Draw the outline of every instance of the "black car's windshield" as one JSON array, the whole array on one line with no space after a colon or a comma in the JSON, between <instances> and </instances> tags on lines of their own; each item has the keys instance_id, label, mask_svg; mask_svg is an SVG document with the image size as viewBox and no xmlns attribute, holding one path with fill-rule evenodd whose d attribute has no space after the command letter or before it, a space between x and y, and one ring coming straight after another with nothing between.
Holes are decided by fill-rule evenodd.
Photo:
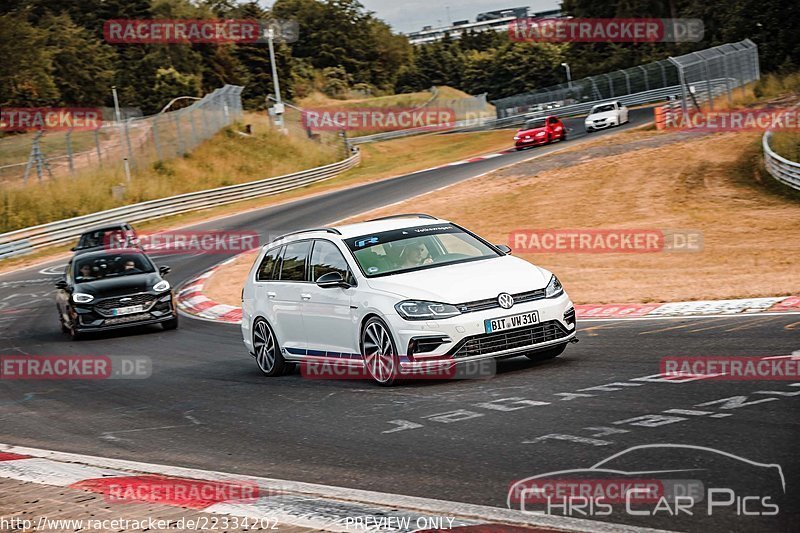
<instances>
[{"instance_id":1,"label":"black car's windshield","mask_svg":"<svg viewBox=\"0 0 800 533\"><path fill-rule=\"evenodd\" d=\"M88 232L81 235L77 248L80 249L100 247L110 247L114 246L121 247L120 244L125 243L127 239L126 231L121 227L111 227Z\"/></svg>"},{"instance_id":2,"label":"black car's windshield","mask_svg":"<svg viewBox=\"0 0 800 533\"><path fill-rule=\"evenodd\" d=\"M596 113L600 113L609 111L613 111L616 109L614 104L606 104L604 105L599 105L594 107L591 112L592 114Z\"/></svg>"},{"instance_id":3,"label":"black car's windshield","mask_svg":"<svg viewBox=\"0 0 800 533\"><path fill-rule=\"evenodd\" d=\"M546 122L544 118L536 118L538 119L533 119L526 121L524 125L524 129L531 129L544 127Z\"/></svg>"},{"instance_id":4,"label":"black car's windshield","mask_svg":"<svg viewBox=\"0 0 800 533\"><path fill-rule=\"evenodd\" d=\"M108 278L155 272L155 268L151 261L143 254L137 253L106 254L99 256L95 255L79 257L74 261L74 275L76 282L82 282Z\"/></svg>"},{"instance_id":5,"label":"black car's windshield","mask_svg":"<svg viewBox=\"0 0 800 533\"><path fill-rule=\"evenodd\" d=\"M439 226L424 226L400 229L347 239L345 241L365 275L371 277L408 271L498 256L498 252L473 235L451 224L446 224Z\"/></svg>"}]
</instances>

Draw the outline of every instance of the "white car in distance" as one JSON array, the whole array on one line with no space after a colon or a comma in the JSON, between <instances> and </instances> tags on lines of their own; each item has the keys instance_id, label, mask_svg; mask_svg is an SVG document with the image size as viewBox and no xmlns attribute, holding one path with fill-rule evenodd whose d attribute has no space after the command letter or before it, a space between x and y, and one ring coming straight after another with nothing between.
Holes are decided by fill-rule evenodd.
<instances>
[{"instance_id":1,"label":"white car in distance","mask_svg":"<svg viewBox=\"0 0 800 533\"><path fill-rule=\"evenodd\" d=\"M292 363L335 363L366 370L366 376L383 385L441 366L456 367L458 363L522 355L535 359L557 357L570 341L576 341L575 308L555 274L511 255L508 246L492 244L456 224L427 215L397 215L335 228L311 229L287 234L264 246L254 264L244 285L242 331L244 344L264 374L277 377Z\"/></svg>"},{"instance_id":2,"label":"white car in distance","mask_svg":"<svg viewBox=\"0 0 800 533\"><path fill-rule=\"evenodd\" d=\"M585 128L587 133L594 131L624 124L629 121L629 111L627 107L620 102L612 102L595 105L592 109L590 113L585 119Z\"/></svg>"}]
</instances>

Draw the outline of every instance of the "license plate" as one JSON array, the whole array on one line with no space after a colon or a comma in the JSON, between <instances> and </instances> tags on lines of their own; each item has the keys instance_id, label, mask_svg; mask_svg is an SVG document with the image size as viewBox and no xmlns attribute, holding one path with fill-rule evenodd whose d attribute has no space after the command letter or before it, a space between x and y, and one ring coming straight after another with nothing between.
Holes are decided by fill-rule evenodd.
<instances>
[{"instance_id":1,"label":"license plate","mask_svg":"<svg viewBox=\"0 0 800 533\"><path fill-rule=\"evenodd\" d=\"M507 316L494 319L487 319L484 321L486 333L489 333L517 328L532 325L538 323L539 319L537 310L530 312Z\"/></svg>"},{"instance_id":2,"label":"license plate","mask_svg":"<svg viewBox=\"0 0 800 533\"><path fill-rule=\"evenodd\" d=\"M136 306L131 306L112 309L112 315L117 316L131 314L141 312L145 309L143 305L134 305Z\"/></svg>"}]
</instances>

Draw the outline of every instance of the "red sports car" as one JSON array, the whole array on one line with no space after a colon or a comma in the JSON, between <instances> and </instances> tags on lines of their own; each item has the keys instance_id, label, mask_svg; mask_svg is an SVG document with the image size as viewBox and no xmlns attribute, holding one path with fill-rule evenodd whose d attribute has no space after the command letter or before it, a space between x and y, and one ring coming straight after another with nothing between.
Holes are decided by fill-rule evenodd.
<instances>
[{"instance_id":1,"label":"red sports car","mask_svg":"<svg viewBox=\"0 0 800 533\"><path fill-rule=\"evenodd\" d=\"M555 116L550 116L543 118L535 118L527 121L514 137L515 147L518 150L531 146L547 144L555 140L566 140L567 136L566 128L559 118Z\"/></svg>"}]
</instances>

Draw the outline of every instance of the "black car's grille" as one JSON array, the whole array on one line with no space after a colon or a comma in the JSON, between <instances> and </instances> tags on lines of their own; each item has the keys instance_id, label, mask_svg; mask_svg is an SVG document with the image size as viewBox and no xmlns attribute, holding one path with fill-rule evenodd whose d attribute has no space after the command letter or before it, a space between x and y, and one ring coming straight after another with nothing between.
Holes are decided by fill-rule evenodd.
<instances>
[{"instance_id":1,"label":"black car's grille","mask_svg":"<svg viewBox=\"0 0 800 533\"><path fill-rule=\"evenodd\" d=\"M456 358L462 358L495 353L518 348L531 347L544 342L557 340L566 337L570 333L556 320L545 322L531 326L506 331L477 335L465 338L450 353Z\"/></svg>"},{"instance_id":2,"label":"black car's grille","mask_svg":"<svg viewBox=\"0 0 800 533\"><path fill-rule=\"evenodd\" d=\"M143 293L104 299L99 301L94 305L94 309L102 316L113 316L112 309L141 305L146 312L155 302L157 297L154 295Z\"/></svg>"},{"instance_id":3,"label":"black car's grille","mask_svg":"<svg viewBox=\"0 0 800 533\"><path fill-rule=\"evenodd\" d=\"M473 312L496 308L500 307L497 297L485 299L458 304L455 306L463 313ZM514 294L512 294L515 304L527 302L544 298L545 296L545 288L537 290Z\"/></svg>"},{"instance_id":4,"label":"black car's grille","mask_svg":"<svg viewBox=\"0 0 800 533\"><path fill-rule=\"evenodd\" d=\"M113 325L120 324L129 323L147 320L154 318L150 313L138 313L140 314L124 315L117 317L109 318L104 321L104 325Z\"/></svg>"}]
</instances>

